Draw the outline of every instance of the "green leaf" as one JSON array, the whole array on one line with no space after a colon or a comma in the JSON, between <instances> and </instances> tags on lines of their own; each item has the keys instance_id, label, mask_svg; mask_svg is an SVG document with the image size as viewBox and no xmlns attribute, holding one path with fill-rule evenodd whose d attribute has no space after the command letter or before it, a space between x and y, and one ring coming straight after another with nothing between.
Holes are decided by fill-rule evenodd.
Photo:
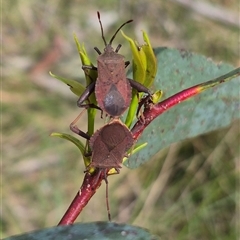
<instances>
[{"instance_id":1,"label":"green leaf","mask_svg":"<svg viewBox=\"0 0 240 240\"><path fill-rule=\"evenodd\" d=\"M78 40L76 35L74 33L74 38L77 48L81 61L83 66L93 66L93 65L88 55L84 46L84 44L80 44L80 42ZM97 77L97 71L95 70L89 69L87 72L87 69L85 73L86 81L86 86L90 84L91 82L96 81ZM93 101L95 99L94 97Z\"/></svg>"},{"instance_id":2,"label":"green leaf","mask_svg":"<svg viewBox=\"0 0 240 240\"><path fill-rule=\"evenodd\" d=\"M156 58L154 53L149 39L147 34L143 31L143 38L145 43L142 47L143 50L146 56L147 61L145 81L144 80L144 85L149 88L150 87L151 87L155 79L157 71L157 63Z\"/></svg>"},{"instance_id":3,"label":"green leaf","mask_svg":"<svg viewBox=\"0 0 240 240\"><path fill-rule=\"evenodd\" d=\"M194 137L229 125L233 121L240 118L239 105L239 90L240 78L239 77L228 82L207 90L194 97L175 106L154 120L145 130L138 143L148 142L148 146L131 157L123 164L130 168L135 168L147 161L158 152L171 144L185 139ZM154 84L155 88L163 90L163 100L185 89L220 76L225 74L234 69L233 67L227 64L216 64L206 57L180 50L164 48L157 48L155 52L158 62L158 73Z\"/></svg>"},{"instance_id":4,"label":"green leaf","mask_svg":"<svg viewBox=\"0 0 240 240\"><path fill-rule=\"evenodd\" d=\"M79 44L81 43L79 42L76 35L74 33L74 38L78 51L81 61L83 66L93 66L93 65L89 57L83 44ZM94 124L96 112L96 109L92 108L88 108L88 134L91 135L94 133ZM97 77L97 72L96 70L88 69L89 70L85 70L86 86L88 86L91 82L96 81ZM94 93L89 96L89 102L94 104L97 105L95 94Z\"/></svg>"},{"instance_id":5,"label":"green leaf","mask_svg":"<svg viewBox=\"0 0 240 240\"><path fill-rule=\"evenodd\" d=\"M70 87L70 89L75 95L80 96L83 92L85 89L85 87L81 84L75 80L68 79L55 75L51 72L49 72L50 76L55 77L53 78L57 79L66 84Z\"/></svg>"},{"instance_id":6,"label":"green leaf","mask_svg":"<svg viewBox=\"0 0 240 240\"><path fill-rule=\"evenodd\" d=\"M121 31L122 34L127 41L128 39L131 49L133 58L132 62L133 66L133 79L138 82L149 88L152 85L156 75L157 67L156 57L155 56L147 34L143 31L143 39L145 43L144 45L140 46L132 39L126 35L125 35L123 31ZM136 111L138 107L138 99L139 101L138 92L134 89L133 88L132 94L132 98L128 113L126 118L125 123L127 127L130 127L136 114ZM141 92L140 94L140 98L142 96Z\"/></svg>"},{"instance_id":7,"label":"green leaf","mask_svg":"<svg viewBox=\"0 0 240 240\"><path fill-rule=\"evenodd\" d=\"M83 65L87 65L91 66L92 64L90 59L89 58L85 48L83 44L81 46L80 42L79 42L77 37L75 33L74 35L74 40L76 44L79 55L80 58Z\"/></svg>"},{"instance_id":8,"label":"green leaf","mask_svg":"<svg viewBox=\"0 0 240 240\"><path fill-rule=\"evenodd\" d=\"M128 40L130 45L133 57L133 62L132 60L133 66L133 79L138 82L144 84L146 72L147 65L145 52L144 52L142 48L138 47L138 46L135 41L126 35L125 35L123 31L121 31L121 32L124 37L124 38Z\"/></svg>"},{"instance_id":9,"label":"green leaf","mask_svg":"<svg viewBox=\"0 0 240 240\"><path fill-rule=\"evenodd\" d=\"M57 137L59 137L67 140L73 143L77 146L81 153L84 161L85 166L87 167L90 163L90 158L86 157L85 158L85 153L86 147L84 145L80 140L76 138L71 135L63 133L58 133L54 132L53 134L52 132L50 136Z\"/></svg>"},{"instance_id":10,"label":"green leaf","mask_svg":"<svg viewBox=\"0 0 240 240\"><path fill-rule=\"evenodd\" d=\"M7 238L4 239L6 240L49 240L57 239L58 240L64 240L68 239L75 240L85 239L92 240L113 240L111 239L120 240L132 240L130 239L139 240L143 239L146 240L156 240L160 238L151 234L146 230L142 228L128 225L124 224L119 224L111 222L94 222L92 223L84 223L80 224L80 223L72 225L54 227L46 229L35 231L33 232Z\"/></svg>"}]
</instances>

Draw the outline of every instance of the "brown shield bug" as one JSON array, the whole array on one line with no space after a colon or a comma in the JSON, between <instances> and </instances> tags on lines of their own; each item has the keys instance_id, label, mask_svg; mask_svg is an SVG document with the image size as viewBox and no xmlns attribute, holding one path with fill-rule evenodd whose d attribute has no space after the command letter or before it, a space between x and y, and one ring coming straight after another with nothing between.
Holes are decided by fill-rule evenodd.
<instances>
[{"instance_id":1,"label":"brown shield bug","mask_svg":"<svg viewBox=\"0 0 240 240\"><path fill-rule=\"evenodd\" d=\"M104 168L114 168L118 169L122 167L120 165L124 157L129 149L133 146L134 140L132 134L126 126L118 119L114 119L109 123L105 125L94 133L90 139L89 144L92 151L92 161L90 165L91 167Z\"/></svg>"},{"instance_id":2,"label":"brown shield bug","mask_svg":"<svg viewBox=\"0 0 240 240\"><path fill-rule=\"evenodd\" d=\"M91 167L97 168L98 174L98 178L103 172L106 185L106 202L108 214L109 221L111 221L111 216L109 207L108 196L108 187L107 174L110 169L114 167L118 174L121 167L122 159L126 156L128 150L133 146L134 140L132 134L128 128L118 119L114 119L110 122L95 132L91 137L87 134L81 131L75 124L78 118L69 126L71 130L81 136L89 140L89 145L91 149L91 153L85 154L91 156L91 162L85 171L89 171Z\"/></svg>"},{"instance_id":3,"label":"brown shield bug","mask_svg":"<svg viewBox=\"0 0 240 240\"><path fill-rule=\"evenodd\" d=\"M92 159L91 163L88 167L88 169L91 167L103 169L109 168L114 168L119 169L123 159L129 149L133 146L134 140L131 131L118 119L114 119L108 123L94 133L91 137L87 134L82 131L75 125L75 121L70 125L70 129L77 134L89 140L89 145L91 149L90 155Z\"/></svg>"},{"instance_id":4,"label":"brown shield bug","mask_svg":"<svg viewBox=\"0 0 240 240\"><path fill-rule=\"evenodd\" d=\"M130 20L122 24L117 30L113 36L108 44L107 43L104 36L102 24L100 18L100 14L101 13L97 12L102 34L102 38L105 44L105 48L102 54L98 48L94 48L100 55L97 60L97 66L98 76L96 81L89 85L77 101L77 105L80 107L92 107L92 105L83 104L84 102L95 89L96 99L99 107L109 115L113 117L120 117L129 106L131 99L131 87L135 88L138 92L144 92L151 96L150 91L146 87L139 83L126 77L125 68L129 63L124 61L124 56L117 54L121 46L119 44L115 51L112 46L112 42L119 31L123 26L133 21L134 20ZM90 66L83 66L83 69L89 68L92 69L97 69Z\"/></svg>"},{"instance_id":5,"label":"brown shield bug","mask_svg":"<svg viewBox=\"0 0 240 240\"><path fill-rule=\"evenodd\" d=\"M109 221L111 221L111 217L108 199L108 187L107 174L110 169L114 167L118 174L121 167L122 159L126 156L128 150L133 146L134 140L132 134L126 126L118 119L113 119L112 121L101 128L94 133L90 139L89 144L92 151L91 156L92 154L92 160L88 168L94 167L99 169L99 174L104 170L104 177L106 184L106 203Z\"/></svg>"}]
</instances>

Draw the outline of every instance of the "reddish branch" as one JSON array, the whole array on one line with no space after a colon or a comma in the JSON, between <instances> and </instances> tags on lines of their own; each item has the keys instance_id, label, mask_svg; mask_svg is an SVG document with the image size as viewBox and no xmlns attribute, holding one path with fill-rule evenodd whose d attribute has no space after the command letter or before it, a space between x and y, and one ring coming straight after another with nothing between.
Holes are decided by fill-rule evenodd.
<instances>
[{"instance_id":1,"label":"reddish branch","mask_svg":"<svg viewBox=\"0 0 240 240\"><path fill-rule=\"evenodd\" d=\"M240 68L238 68L226 74L212 80L194 86L184 90L154 105L152 104L147 105L144 110L143 117L144 121L138 121L131 130L135 140L137 140L140 136L146 127L157 117L174 106L210 88L230 80L240 75Z\"/></svg>"},{"instance_id":2,"label":"reddish branch","mask_svg":"<svg viewBox=\"0 0 240 240\"><path fill-rule=\"evenodd\" d=\"M66 225L73 224L75 220L78 216L82 210L87 204L88 202L95 193L96 191L100 186L103 179L105 179L105 171L106 170L102 171L100 169L96 169L96 171L92 174L86 172L84 178L83 183L80 189L77 193L75 197L64 215L60 221L58 225Z\"/></svg>"}]
</instances>

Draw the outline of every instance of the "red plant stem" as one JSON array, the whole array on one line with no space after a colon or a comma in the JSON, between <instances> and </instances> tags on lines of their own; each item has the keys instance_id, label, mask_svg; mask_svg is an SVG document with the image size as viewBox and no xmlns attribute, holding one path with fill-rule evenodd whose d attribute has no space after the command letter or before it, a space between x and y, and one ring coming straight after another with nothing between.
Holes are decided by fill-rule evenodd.
<instances>
[{"instance_id":1,"label":"red plant stem","mask_svg":"<svg viewBox=\"0 0 240 240\"><path fill-rule=\"evenodd\" d=\"M201 84L199 84L184 90L154 105L154 104L148 105L150 106L145 106L145 107L143 115L144 122L143 120L139 121L133 126L132 131L131 129L134 139L138 139L141 135L144 130L155 118L159 116L164 112L168 110L172 107L198 94L208 89L209 88L225 82L230 80L240 75L240 68L238 68L224 75L214 79Z\"/></svg>"},{"instance_id":2,"label":"red plant stem","mask_svg":"<svg viewBox=\"0 0 240 240\"><path fill-rule=\"evenodd\" d=\"M135 124L131 131L135 140L139 138L146 127L157 117L174 106L195 95L196 95L209 88L219 84L230 80L240 75L240 68L238 68L222 76L207 82L200 84L194 86L184 90L154 105L155 104L146 105L143 113L144 121L140 120ZM66 225L73 224L75 220L91 198L95 194L96 190L100 187L102 180L106 178L105 173L111 170L101 169L96 169L95 173L86 173L83 182L82 186L64 215L60 221L58 225Z\"/></svg>"},{"instance_id":3,"label":"red plant stem","mask_svg":"<svg viewBox=\"0 0 240 240\"><path fill-rule=\"evenodd\" d=\"M102 181L105 177L105 170L95 169L97 170L93 173L86 172L83 182L83 183L80 189L77 193L75 197L64 215L58 224L59 225L68 225L73 224L75 220L78 216L82 210L87 204L88 202L95 193L96 191L100 186Z\"/></svg>"}]
</instances>

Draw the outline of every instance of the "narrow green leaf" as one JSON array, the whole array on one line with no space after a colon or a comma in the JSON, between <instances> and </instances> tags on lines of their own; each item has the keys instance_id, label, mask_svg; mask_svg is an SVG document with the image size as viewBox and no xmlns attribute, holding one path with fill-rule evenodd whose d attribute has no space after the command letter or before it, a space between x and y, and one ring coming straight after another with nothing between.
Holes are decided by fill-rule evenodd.
<instances>
[{"instance_id":1,"label":"narrow green leaf","mask_svg":"<svg viewBox=\"0 0 240 240\"><path fill-rule=\"evenodd\" d=\"M144 82L144 86L150 88L154 82L156 76L157 70L157 61L154 53L149 39L147 34L143 30L143 38L145 43L142 47L144 52L146 56L147 61L146 64L146 74Z\"/></svg>"},{"instance_id":2,"label":"narrow green leaf","mask_svg":"<svg viewBox=\"0 0 240 240\"><path fill-rule=\"evenodd\" d=\"M155 78L157 68L156 59L156 58L153 51L148 37L146 33L144 31L143 34L143 38L145 42L145 44L141 46L138 46L138 45L134 40L129 37L125 35L123 31L121 31L122 35L129 41L133 57L132 64L133 62L133 79L147 87L151 86ZM139 99L137 91L133 88L132 95L132 99L127 116L125 122L125 124L129 127L130 127L135 117L136 111L138 107L138 101ZM142 94L139 94L139 95L141 99Z\"/></svg>"},{"instance_id":3,"label":"narrow green leaf","mask_svg":"<svg viewBox=\"0 0 240 240\"><path fill-rule=\"evenodd\" d=\"M63 133L61 133L53 132L55 133L51 133L50 136L62 138L67 140L73 143L77 146L81 153L84 160L84 163L86 167L90 164L90 160L89 158L85 156L86 151L86 147L85 146L80 140L76 138L71 135Z\"/></svg>"},{"instance_id":4,"label":"narrow green leaf","mask_svg":"<svg viewBox=\"0 0 240 240\"><path fill-rule=\"evenodd\" d=\"M49 72L50 76L55 77L53 78L57 79L66 84L70 87L70 89L75 95L79 96L84 92L85 88L83 85L78 82L77 81L65 78L55 75L51 72Z\"/></svg>"},{"instance_id":5,"label":"narrow green leaf","mask_svg":"<svg viewBox=\"0 0 240 240\"><path fill-rule=\"evenodd\" d=\"M85 48L83 44L81 45L78 40L75 34L74 35L74 39L77 46L77 47L81 61L83 66L94 66L89 58ZM94 120L95 122L96 109L92 108L89 108L87 112L88 112L88 134L91 135L94 133ZM86 86L87 86L91 83L97 80L97 70L87 69L85 70ZM95 94L94 93L89 96L89 102L93 104L97 105Z\"/></svg>"}]
</instances>

